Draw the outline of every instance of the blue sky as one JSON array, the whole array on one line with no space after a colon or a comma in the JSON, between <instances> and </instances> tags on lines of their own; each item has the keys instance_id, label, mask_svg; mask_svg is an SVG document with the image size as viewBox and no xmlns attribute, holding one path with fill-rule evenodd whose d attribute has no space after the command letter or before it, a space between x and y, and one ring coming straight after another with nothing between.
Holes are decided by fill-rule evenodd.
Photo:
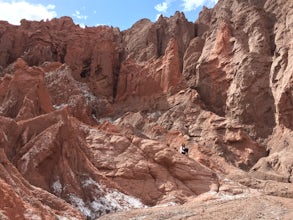
<instances>
[{"instance_id":1,"label":"blue sky","mask_svg":"<svg viewBox=\"0 0 293 220\"><path fill-rule=\"evenodd\" d=\"M0 0L0 20L6 20L13 24L19 24L20 19L34 20L51 19L55 17L68 16L72 17L75 23L81 26L89 26L106 25L118 27L122 30L129 28L137 21L143 18L147 18L153 21L155 21L160 14L168 17L173 15L177 11L183 11L189 21L195 21L203 5L204 5L210 8L216 4L217 0L122 0L82 0L78 1L62 0Z\"/></svg>"}]
</instances>

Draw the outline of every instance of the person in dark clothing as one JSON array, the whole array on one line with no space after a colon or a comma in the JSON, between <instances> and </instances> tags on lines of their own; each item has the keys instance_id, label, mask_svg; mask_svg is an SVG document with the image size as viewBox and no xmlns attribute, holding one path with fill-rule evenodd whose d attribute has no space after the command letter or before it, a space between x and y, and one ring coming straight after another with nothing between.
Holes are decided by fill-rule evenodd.
<instances>
[{"instance_id":1,"label":"person in dark clothing","mask_svg":"<svg viewBox=\"0 0 293 220\"><path fill-rule=\"evenodd\" d=\"M179 150L180 153L185 155L188 156L188 153L189 149L184 145L186 144L182 143Z\"/></svg>"}]
</instances>

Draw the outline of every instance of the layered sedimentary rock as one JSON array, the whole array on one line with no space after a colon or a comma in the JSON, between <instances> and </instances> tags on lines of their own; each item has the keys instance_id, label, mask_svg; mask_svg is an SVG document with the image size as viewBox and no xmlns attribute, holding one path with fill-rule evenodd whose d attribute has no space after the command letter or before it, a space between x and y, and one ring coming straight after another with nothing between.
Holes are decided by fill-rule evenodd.
<instances>
[{"instance_id":1,"label":"layered sedimentary rock","mask_svg":"<svg viewBox=\"0 0 293 220\"><path fill-rule=\"evenodd\" d=\"M54 19L49 22L30 22L23 19L20 26L13 26L1 23L1 55L0 66L5 67L21 57L31 66L43 64L45 61L50 62L54 61L68 64L71 68L73 72L72 76L79 81L86 81L96 95L101 95L109 98L113 96L113 86L118 74L120 62L120 55L119 46L121 39L120 32L116 29L102 26L100 27L82 29L74 24L71 18L67 17L60 19Z\"/></svg>"},{"instance_id":2,"label":"layered sedimentary rock","mask_svg":"<svg viewBox=\"0 0 293 220\"><path fill-rule=\"evenodd\" d=\"M162 206L151 209L141 210L106 217L112 219L148 216L155 218L167 219L171 215L178 219L193 216L218 220L219 210L229 209L234 219L243 214L238 208L250 202L256 212L246 217L270 219L277 217L292 218L292 163L292 82L293 6L290 1L280 0L244 1L220 0L213 9L204 8L196 22L187 21L183 13L177 12L171 18L161 17L155 22L145 19L139 21L126 31L104 26L83 29L73 23L70 17L38 22L22 21L20 26L13 26L4 21L0 22L0 181L0 219L60 218L94 219L111 212L154 206ZM177 149L184 142L189 148L189 156L181 155ZM263 207L272 207L273 212L268 213ZM194 210L209 210L202 213ZM179 207L164 208L171 205Z\"/></svg>"},{"instance_id":3,"label":"layered sedimentary rock","mask_svg":"<svg viewBox=\"0 0 293 220\"><path fill-rule=\"evenodd\" d=\"M1 82L2 88L2 110L1 143L3 157L8 157L2 163L9 161L14 170L6 168L2 172L12 172L12 175L19 175L32 185L40 188L56 196L69 203L78 210L85 216L92 219L109 212L170 202L183 203L188 197L198 195L209 190L217 181L217 177L213 171L197 162L192 160L186 163L186 157L182 156L178 158L178 151L159 141L147 139L136 134L135 131L128 133L124 126L114 125L110 126L106 123L100 123L95 115L92 103L96 104L97 111L103 103L100 99L92 94L86 82L76 81L72 76L72 70L65 64L56 63L46 64L39 67L29 67L23 59L19 59L9 67ZM4 207L4 215L10 218L27 215L25 213L13 215L8 209ZM43 208L32 212L35 216L44 217ZM54 204L49 218L58 217ZM16 196L22 196L20 192L16 192ZM61 213L64 218L67 215ZM105 109L105 105L100 108Z\"/></svg>"}]
</instances>

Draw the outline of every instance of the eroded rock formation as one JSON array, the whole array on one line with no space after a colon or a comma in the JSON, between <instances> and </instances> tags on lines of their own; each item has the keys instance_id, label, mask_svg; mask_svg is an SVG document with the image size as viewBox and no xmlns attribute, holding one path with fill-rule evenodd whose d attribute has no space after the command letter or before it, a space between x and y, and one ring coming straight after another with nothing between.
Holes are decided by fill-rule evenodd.
<instances>
[{"instance_id":1,"label":"eroded rock formation","mask_svg":"<svg viewBox=\"0 0 293 220\"><path fill-rule=\"evenodd\" d=\"M146 19L139 21L126 31L104 26L83 29L73 23L70 17L38 22L22 21L20 26L13 26L4 21L0 23L0 219L64 219L94 219L104 215L106 220L145 216L166 219L171 215L178 219L194 216L211 219L218 219L219 210L228 209L234 219L245 213L244 204L250 203L255 211L246 218L292 218L292 211L293 129L292 119L293 7L292 1L280 0L244 1L221 0L213 9L204 8L196 22L188 22L183 13L177 12L171 18L161 17L154 23ZM111 212L147 207L148 206L162 206L154 208L106 216ZM189 148L189 156L181 155L177 149L184 142ZM263 207L270 207L274 210L269 213ZM163 208L172 204L180 207Z\"/></svg>"}]
</instances>

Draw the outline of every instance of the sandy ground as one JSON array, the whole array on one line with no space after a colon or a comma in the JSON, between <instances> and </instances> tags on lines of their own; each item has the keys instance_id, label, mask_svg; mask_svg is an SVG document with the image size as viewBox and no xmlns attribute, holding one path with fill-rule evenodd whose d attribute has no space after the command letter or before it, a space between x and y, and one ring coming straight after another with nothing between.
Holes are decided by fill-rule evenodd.
<instances>
[{"instance_id":1,"label":"sandy ground","mask_svg":"<svg viewBox=\"0 0 293 220\"><path fill-rule=\"evenodd\" d=\"M183 205L164 207L158 207L134 210L127 212L112 214L101 217L102 220L119 220L123 219L140 220L160 220L167 219L171 220L184 219L203 219L214 220L219 219L250 220L254 219L275 220L286 220L293 219L293 199L262 195L246 195L242 196L221 196L214 200L204 201L192 201Z\"/></svg>"}]
</instances>

